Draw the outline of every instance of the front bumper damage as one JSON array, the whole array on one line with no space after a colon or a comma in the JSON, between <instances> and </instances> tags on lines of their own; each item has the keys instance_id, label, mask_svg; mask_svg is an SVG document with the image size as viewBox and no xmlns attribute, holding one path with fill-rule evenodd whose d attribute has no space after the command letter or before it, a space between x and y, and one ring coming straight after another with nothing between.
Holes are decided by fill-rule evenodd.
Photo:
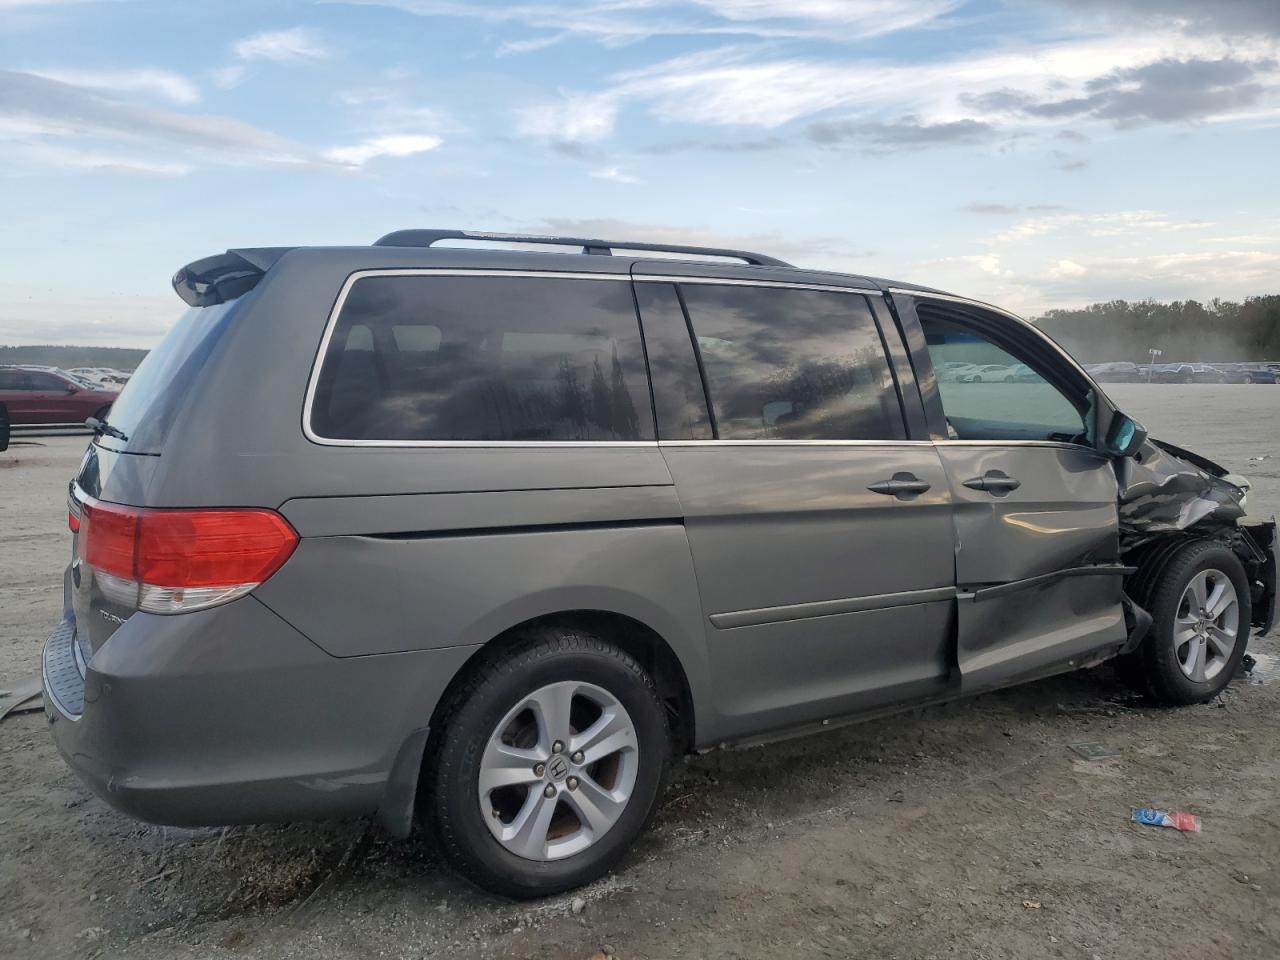
<instances>
[{"instance_id":1,"label":"front bumper damage","mask_svg":"<svg viewBox=\"0 0 1280 960\"><path fill-rule=\"evenodd\" d=\"M1126 562L1156 572L1186 540L1215 539L1230 547L1242 561L1251 584L1254 635L1263 635L1273 627L1276 613L1278 584L1276 521L1244 523L1246 488L1232 481L1225 468L1190 451L1156 440L1148 440L1137 455L1118 462L1120 541Z\"/></svg>"}]
</instances>

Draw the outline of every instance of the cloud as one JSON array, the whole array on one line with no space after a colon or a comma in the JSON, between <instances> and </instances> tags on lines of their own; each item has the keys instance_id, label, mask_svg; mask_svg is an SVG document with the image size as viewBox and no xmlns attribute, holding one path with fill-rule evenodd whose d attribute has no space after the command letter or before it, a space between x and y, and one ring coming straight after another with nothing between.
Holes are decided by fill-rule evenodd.
<instances>
[{"instance_id":1,"label":"cloud","mask_svg":"<svg viewBox=\"0 0 1280 960\"><path fill-rule=\"evenodd\" d=\"M665 155L691 151L702 151L733 154L738 153L745 154L771 152L786 146L788 142L780 137L771 137L749 140L732 141L687 139L653 144L639 148L641 152L653 155Z\"/></svg>"},{"instance_id":2,"label":"cloud","mask_svg":"<svg viewBox=\"0 0 1280 960\"><path fill-rule=\"evenodd\" d=\"M189 104L200 100L200 93L194 83L184 76L166 70L145 68L115 71L93 71L74 69L51 68L47 69L29 69L28 73L67 84L99 90L114 94L123 93L139 93L150 94L178 104Z\"/></svg>"},{"instance_id":3,"label":"cloud","mask_svg":"<svg viewBox=\"0 0 1280 960\"><path fill-rule=\"evenodd\" d=\"M1085 117L1113 122L1117 126L1202 120L1256 105L1266 89L1257 77L1276 68L1274 60L1245 61L1228 57L1211 60L1166 58L1137 67L1116 70L1088 81L1082 95L1058 99L1042 99L1008 88L968 98L969 104L985 110L1015 112L1026 116L1053 120Z\"/></svg>"},{"instance_id":4,"label":"cloud","mask_svg":"<svg viewBox=\"0 0 1280 960\"><path fill-rule=\"evenodd\" d=\"M958 144L970 144L989 140L995 132L989 124L969 119L935 123L922 123L918 117L908 116L894 122L870 122L849 120L816 122L808 126L808 136L814 142L824 146L854 145L874 153L920 149L931 146Z\"/></svg>"},{"instance_id":5,"label":"cloud","mask_svg":"<svg viewBox=\"0 0 1280 960\"><path fill-rule=\"evenodd\" d=\"M1146 25L1154 21L1172 22L1191 31L1210 30L1230 34L1259 35L1280 35L1280 5L1273 0L1164 0L1050 0L1049 5L1071 13L1087 13L1111 21Z\"/></svg>"},{"instance_id":6,"label":"cloud","mask_svg":"<svg viewBox=\"0 0 1280 960\"><path fill-rule=\"evenodd\" d=\"M499 55L536 51L574 36L612 47L662 36L696 36L719 35L776 39L803 38L830 41L851 41L926 25L960 7L965 0L585 0L570 5L556 0L516 0L500 3L489 0L345 0L355 4L389 7L420 16L469 18L499 24L520 25L553 33L501 43Z\"/></svg>"},{"instance_id":7,"label":"cloud","mask_svg":"<svg viewBox=\"0 0 1280 960\"><path fill-rule=\"evenodd\" d=\"M243 60L264 60L278 62L316 61L326 59L331 56L331 51L316 38L311 31L300 26L286 30L262 32L239 40L233 46L234 55Z\"/></svg>"},{"instance_id":8,"label":"cloud","mask_svg":"<svg viewBox=\"0 0 1280 960\"><path fill-rule=\"evenodd\" d=\"M1072 278L1083 277L1088 273L1088 268L1071 260L1061 259L1049 270L1047 276L1052 279Z\"/></svg>"},{"instance_id":9,"label":"cloud","mask_svg":"<svg viewBox=\"0 0 1280 960\"><path fill-rule=\"evenodd\" d=\"M1088 167L1089 163L1087 159L1076 156L1060 150L1051 150L1049 156L1062 172L1078 172Z\"/></svg>"},{"instance_id":10,"label":"cloud","mask_svg":"<svg viewBox=\"0 0 1280 960\"><path fill-rule=\"evenodd\" d=\"M522 108L516 111L516 129L521 135L559 143L578 144L598 142L613 133L618 111L618 101L610 94L563 94L559 99Z\"/></svg>"},{"instance_id":11,"label":"cloud","mask_svg":"<svg viewBox=\"0 0 1280 960\"><path fill-rule=\"evenodd\" d=\"M1013 215L1020 212L1020 207L1000 203L982 202L972 202L961 208L964 212L993 215Z\"/></svg>"},{"instance_id":12,"label":"cloud","mask_svg":"<svg viewBox=\"0 0 1280 960\"><path fill-rule=\"evenodd\" d=\"M986 215L995 215L1006 216L1015 215L1024 211L1036 213L1059 211L1063 209L1059 204L1035 204L1024 207L994 202L972 202L959 209L965 212Z\"/></svg>"},{"instance_id":13,"label":"cloud","mask_svg":"<svg viewBox=\"0 0 1280 960\"><path fill-rule=\"evenodd\" d=\"M624 184L638 184L643 182L640 178L624 173L616 166L611 166L590 171L589 175L594 178L606 180Z\"/></svg>"},{"instance_id":14,"label":"cloud","mask_svg":"<svg viewBox=\"0 0 1280 960\"><path fill-rule=\"evenodd\" d=\"M349 167L359 167L376 158L385 157L406 157L430 151L439 147L442 141L440 137L429 135L385 135L371 138L357 144L330 148L324 152L323 157L335 163Z\"/></svg>"},{"instance_id":15,"label":"cloud","mask_svg":"<svg viewBox=\"0 0 1280 960\"><path fill-rule=\"evenodd\" d=\"M252 165L305 165L318 163L306 147L255 126L229 117L181 113L172 110L129 103L95 90L23 72L0 71L0 144L19 159L29 158L51 143L73 144L76 149L92 152L107 143L146 151L146 160L135 163L138 173L157 164L172 172L193 159L208 163Z\"/></svg>"}]
</instances>

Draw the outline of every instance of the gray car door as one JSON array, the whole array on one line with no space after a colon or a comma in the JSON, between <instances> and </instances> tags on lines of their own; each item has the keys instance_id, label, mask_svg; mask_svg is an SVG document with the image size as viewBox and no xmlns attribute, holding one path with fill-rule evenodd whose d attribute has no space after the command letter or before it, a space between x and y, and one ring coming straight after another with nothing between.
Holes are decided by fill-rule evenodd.
<instances>
[{"instance_id":1,"label":"gray car door","mask_svg":"<svg viewBox=\"0 0 1280 960\"><path fill-rule=\"evenodd\" d=\"M963 691L974 692L1080 662L1096 651L1125 642L1127 634L1121 600L1123 566L1119 563L1117 482L1110 459L1095 448L1092 436L1093 402L1087 386L1062 375L1068 362L1041 336L1010 317L923 298L913 303L899 296L898 307L919 321L928 350L918 363L940 371L930 405L941 418L936 445L946 472L954 507L957 586L957 659ZM959 365L961 361L998 365L1010 372L1006 380L975 380Z\"/></svg>"},{"instance_id":2,"label":"gray car door","mask_svg":"<svg viewBox=\"0 0 1280 960\"><path fill-rule=\"evenodd\" d=\"M660 443L680 497L701 598L716 705L730 736L820 719L938 693L946 686L954 591L950 493L938 453L929 441L907 439L899 396L880 331L864 294L851 290L701 279L637 278L637 299L640 304L659 420Z\"/></svg>"}]
</instances>

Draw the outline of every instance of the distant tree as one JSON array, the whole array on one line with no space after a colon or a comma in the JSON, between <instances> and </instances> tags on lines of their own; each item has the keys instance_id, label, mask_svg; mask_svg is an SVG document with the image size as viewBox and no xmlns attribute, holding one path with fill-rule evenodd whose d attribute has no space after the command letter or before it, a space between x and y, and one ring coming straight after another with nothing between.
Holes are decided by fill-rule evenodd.
<instances>
[{"instance_id":1,"label":"distant tree","mask_svg":"<svg viewBox=\"0 0 1280 960\"><path fill-rule=\"evenodd\" d=\"M1161 362L1280 360L1280 294L1249 297L1240 303L1216 298L1205 304L1193 300L1164 302L1149 300L1134 302L1116 300L1071 310L1052 309L1032 320L1083 362L1124 360L1146 362L1151 348L1162 349Z\"/></svg>"},{"instance_id":2,"label":"distant tree","mask_svg":"<svg viewBox=\"0 0 1280 960\"><path fill-rule=\"evenodd\" d=\"M48 345L10 346L0 345L0 364L35 364L65 368L82 367L108 367L123 370L131 370L136 368L148 351L142 349L88 346Z\"/></svg>"}]
</instances>

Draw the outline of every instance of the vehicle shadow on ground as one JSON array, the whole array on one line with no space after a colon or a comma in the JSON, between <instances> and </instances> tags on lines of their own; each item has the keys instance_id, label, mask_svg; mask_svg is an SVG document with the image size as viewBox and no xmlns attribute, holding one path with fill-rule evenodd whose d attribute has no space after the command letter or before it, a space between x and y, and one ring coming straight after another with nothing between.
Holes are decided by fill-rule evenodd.
<instances>
[{"instance_id":1,"label":"vehicle shadow on ground","mask_svg":"<svg viewBox=\"0 0 1280 960\"><path fill-rule=\"evenodd\" d=\"M1122 686L1107 666L960 701L916 710L812 736L745 750L722 751L677 762L653 823L613 875L572 896L600 896L630 883L628 876L643 860L669 858L685 847L740 841L816 816L851 811L860 804L900 801L913 789L999 779L1011 768L1010 742L1032 718L1050 750L1064 750L1074 738L1072 717L1114 716L1121 711L1160 711ZM78 802L97 805L87 813L95 886L114 890L113 914L134 931L117 926L115 933L130 935L183 925L271 918L273 939L303 928L322 911L338 909L351 916L388 909L493 914L499 922L509 901L483 894L448 869L429 830L417 830L406 842L393 839L371 820L187 830L137 825L86 795ZM1043 749L1021 750L1015 765L1021 766L1045 755ZM131 840L122 851L120 833Z\"/></svg>"}]
</instances>

